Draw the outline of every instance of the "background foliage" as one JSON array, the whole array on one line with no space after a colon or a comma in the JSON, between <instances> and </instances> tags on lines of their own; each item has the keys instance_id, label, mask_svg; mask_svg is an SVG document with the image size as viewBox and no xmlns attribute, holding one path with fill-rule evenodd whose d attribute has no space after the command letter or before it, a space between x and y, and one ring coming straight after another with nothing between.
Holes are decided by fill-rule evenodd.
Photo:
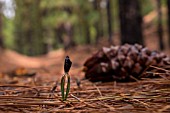
<instances>
[{"instance_id":1,"label":"background foliage","mask_svg":"<svg viewBox=\"0 0 170 113\"><path fill-rule=\"evenodd\" d=\"M49 0L6 0L10 2L12 5L9 10L14 12L13 17L6 16L4 11L7 9L7 5L5 5L5 1L1 0L2 7L1 9L3 21L2 19L3 24L2 29L3 41L6 48L13 49L21 53L28 55L38 55L46 53L49 51L62 47L66 49L73 46L81 44L97 44L100 39L109 37L109 24L112 28L111 34L113 39L115 33L119 33L120 28L119 13L118 9L119 5L118 0ZM157 8L156 4L156 0L139 0L142 8L142 13L141 13L143 17L153 11ZM166 7L166 0L161 0L162 7ZM111 23L108 23L108 18L112 19ZM110 6L110 10L107 6L109 2ZM106 12L109 11L110 15Z\"/></svg>"}]
</instances>

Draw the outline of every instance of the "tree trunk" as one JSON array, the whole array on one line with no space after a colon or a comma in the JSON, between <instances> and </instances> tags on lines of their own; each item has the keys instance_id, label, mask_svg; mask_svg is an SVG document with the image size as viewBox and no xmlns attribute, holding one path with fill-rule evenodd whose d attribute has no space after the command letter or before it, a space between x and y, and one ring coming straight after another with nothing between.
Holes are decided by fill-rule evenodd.
<instances>
[{"instance_id":1,"label":"tree trunk","mask_svg":"<svg viewBox=\"0 0 170 113\"><path fill-rule=\"evenodd\" d=\"M16 46L17 44L16 50L20 52L21 53L28 55L37 55L46 53L46 48L44 48L44 41L42 33L41 13L40 10L40 0L32 1L29 0L25 1L20 0L16 0L16 6L15 27L15 32Z\"/></svg>"},{"instance_id":2,"label":"tree trunk","mask_svg":"<svg viewBox=\"0 0 170 113\"><path fill-rule=\"evenodd\" d=\"M126 43L135 44L133 43L138 43L143 45L143 41L142 26L142 18L140 10L141 11L139 0L119 0L119 12L120 24L121 38L121 42L122 44Z\"/></svg>"},{"instance_id":3,"label":"tree trunk","mask_svg":"<svg viewBox=\"0 0 170 113\"><path fill-rule=\"evenodd\" d=\"M85 35L86 41L86 42L84 43L89 44L91 43L90 32L89 26L87 20L84 24Z\"/></svg>"},{"instance_id":4,"label":"tree trunk","mask_svg":"<svg viewBox=\"0 0 170 113\"><path fill-rule=\"evenodd\" d=\"M96 33L95 42L97 45L99 38L99 31L100 33L99 28L99 21L96 21L94 25L95 29L96 29ZM97 0L94 0L93 3L94 10L97 12L99 11L99 5Z\"/></svg>"},{"instance_id":5,"label":"tree trunk","mask_svg":"<svg viewBox=\"0 0 170 113\"><path fill-rule=\"evenodd\" d=\"M95 23L94 26L96 30L95 43L96 44L97 44L99 40L103 35L103 27L102 29L103 25L102 27L102 21L101 16L102 16L101 12L100 3L102 1L98 0L94 0L93 3L94 10L95 10L99 17Z\"/></svg>"},{"instance_id":6,"label":"tree trunk","mask_svg":"<svg viewBox=\"0 0 170 113\"><path fill-rule=\"evenodd\" d=\"M75 46L75 43L73 38L74 36L74 27L70 22L66 22L68 23L65 23L65 30L68 40L67 38L67 42L65 42L64 47L65 50L69 49L71 47Z\"/></svg>"},{"instance_id":7,"label":"tree trunk","mask_svg":"<svg viewBox=\"0 0 170 113\"><path fill-rule=\"evenodd\" d=\"M168 44L170 49L170 0L167 0L168 13L168 20L167 18L168 22Z\"/></svg>"},{"instance_id":8,"label":"tree trunk","mask_svg":"<svg viewBox=\"0 0 170 113\"><path fill-rule=\"evenodd\" d=\"M2 3L0 1L0 48L4 48L3 38L2 29Z\"/></svg>"},{"instance_id":9,"label":"tree trunk","mask_svg":"<svg viewBox=\"0 0 170 113\"><path fill-rule=\"evenodd\" d=\"M64 43L62 36L64 31L64 27L63 23L59 25L54 29L55 32L55 36L56 40L59 44L59 45Z\"/></svg>"},{"instance_id":10,"label":"tree trunk","mask_svg":"<svg viewBox=\"0 0 170 113\"><path fill-rule=\"evenodd\" d=\"M75 42L73 36L74 38L74 29L73 25L69 22L66 22L62 23L54 29L55 33L55 37L57 41L59 44L60 45L64 45L64 49L66 50L70 48L71 47L75 46ZM66 37L63 37L64 36Z\"/></svg>"},{"instance_id":11,"label":"tree trunk","mask_svg":"<svg viewBox=\"0 0 170 113\"><path fill-rule=\"evenodd\" d=\"M110 0L107 0L106 4L107 2L106 10L107 8L107 14L108 28L108 33L109 35L108 42L112 44L112 20L113 22L112 17L111 8L111 4Z\"/></svg>"},{"instance_id":12,"label":"tree trunk","mask_svg":"<svg viewBox=\"0 0 170 113\"><path fill-rule=\"evenodd\" d=\"M159 0L157 0L157 5L158 19L158 29L157 30L159 31L157 31L159 39L159 46L162 51L164 49L163 38L163 34L162 21L162 16L161 5L161 1Z\"/></svg>"}]
</instances>

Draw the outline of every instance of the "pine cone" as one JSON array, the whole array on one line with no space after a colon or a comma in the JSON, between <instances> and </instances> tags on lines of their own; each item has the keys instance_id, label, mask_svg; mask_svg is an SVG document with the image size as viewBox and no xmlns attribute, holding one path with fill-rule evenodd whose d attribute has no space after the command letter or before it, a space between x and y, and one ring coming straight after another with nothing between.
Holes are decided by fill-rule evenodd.
<instances>
[{"instance_id":1,"label":"pine cone","mask_svg":"<svg viewBox=\"0 0 170 113\"><path fill-rule=\"evenodd\" d=\"M86 68L85 73L85 77L91 81L115 81L127 81L131 80L132 76L138 79L143 72L149 65L160 66L165 66L167 62L170 62L170 58L167 56L165 54L154 51L150 51L149 49L138 44L133 45L125 44L126 45L118 46L112 46L109 48L104 47L87 60L84 64L84 65Z\"/></svg>"}]
</instances>

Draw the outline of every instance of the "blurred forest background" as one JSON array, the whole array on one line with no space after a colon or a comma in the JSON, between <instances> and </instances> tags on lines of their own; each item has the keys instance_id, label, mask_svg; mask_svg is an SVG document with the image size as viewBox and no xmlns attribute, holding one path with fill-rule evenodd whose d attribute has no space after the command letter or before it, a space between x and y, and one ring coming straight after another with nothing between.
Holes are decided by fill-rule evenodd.
<instances>
[{"instance_id":1,"label":"blurred forest background","mask_svg":"<svg viewBox=\"0 0 170 113\"><path fill-rule=\"evenodd\" d=\"M74 46L90 44L91 45L98 45L105 40L109 44L117 45L116 44L132 43L130 44L137 43L145 45L145 37L144 30L151 29L155 29L147 32L153 32L157 35L154 40L158 42L149 42L157 44L160 50L169 49L170 47L170 0L0 0L0 48L6 48L11 49L23 54L31 56L40 55L59 48L63 48L66 50Z\"/></svg>"}]
</instances>

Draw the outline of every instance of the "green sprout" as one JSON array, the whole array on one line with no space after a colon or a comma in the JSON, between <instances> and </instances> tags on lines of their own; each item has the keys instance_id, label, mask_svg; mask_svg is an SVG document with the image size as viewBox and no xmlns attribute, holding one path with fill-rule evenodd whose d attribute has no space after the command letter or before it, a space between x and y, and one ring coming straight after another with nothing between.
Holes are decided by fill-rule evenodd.
<instances>
[{"instance_id":1,"label":"green sprout","mask_svg":"<svg viewBox=\"0 0 170 113\"><path fill-rule=\"evenodd\" d=\"M65 74L62 76L61 81L61 91L62 99L64 102L67 98L70 90L70 77L69 73L68 73L71 67L72 63L67 55L65 59L64 68ZM67 81L66 90L65 92L65 86L66 82L64 81Z\"/></svg>"},{"instance_id":2,"label":"green sprout","mask_svg":"<svg viewBox=\"0 0 170 113\"><path fill-rule=\"evenodd\" d=\"M61 81L61 89L62 99L64 102L67 98L70 90L70 75L67 73L66 73L62 76ZM67 78L67 83L66 92L65 89L65 82Z\"/></svg>"}]
</instances>

